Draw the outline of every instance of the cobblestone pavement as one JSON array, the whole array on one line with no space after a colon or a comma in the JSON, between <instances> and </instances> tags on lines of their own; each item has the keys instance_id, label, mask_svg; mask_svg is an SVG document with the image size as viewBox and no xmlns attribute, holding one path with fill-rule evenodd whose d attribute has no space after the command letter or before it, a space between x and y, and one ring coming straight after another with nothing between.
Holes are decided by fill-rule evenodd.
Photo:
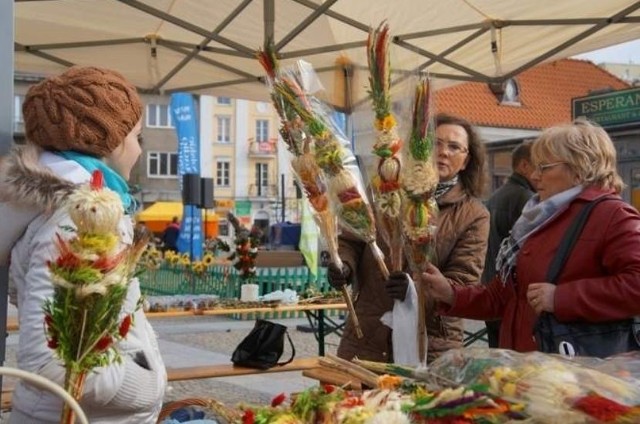
<instances>
[{"instance_id":1,"label":"cobblestone pavement","mask_svg":"<svg viewBox=\"0 0 640 424\"><path fill-rule=\"evenodd\" d=\"M301 372L288 372L286 373L270 374L266 377L259 376L227 377L223 378L194 380L170 383L170 387L165 397L167 401L197 397L212 397L226 404L233 405L241 402L250 403L268 403L274 395L283 392L288 392L287 388L300 389L313 385L315 381L302 377ZM159 333L162 350L169 343L186 346L208 352L218 353L223 358L222 363L228 363L234 349L248 333L253 325L253 321L246 322L232 322L218 321L208 329L209 325L203 323L193 332L180 332L168 330L170 323L161 323L157 320L152 323ZM291 319L287 320L274 320L289 326L289 332L295 347L297 358L318 356L318 345L312 332L297 331L296 326L307 324L304 320ZM326 352L335 354L339 340L338 335L332 334L325 339ZM282 359L288 358L290 348L286 345Z\"/></svg>"}]
</instances>

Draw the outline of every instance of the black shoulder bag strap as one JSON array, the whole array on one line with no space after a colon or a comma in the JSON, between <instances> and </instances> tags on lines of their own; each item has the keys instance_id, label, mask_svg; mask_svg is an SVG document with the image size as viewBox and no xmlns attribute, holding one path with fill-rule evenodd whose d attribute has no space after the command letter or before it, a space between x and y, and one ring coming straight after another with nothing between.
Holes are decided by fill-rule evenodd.
<instances>
[{"instance_id":1,"label":"black shoulder bag strap","mask_svg":"<svg viewBox=\"0 0 640 424\"><path fill-rule=\"evenodd\" d=\"M567 230L562 241L559 246L555 256L550 265L547 274L547 282L555 284L567 258L571 252L593 208L602 201L609 200L615 200L615 197L603 196L592 201L583 207L579 214L574 220L571 225ZM631 330L636 342L640 347L640 316L636 316L631 319ZM549 314L546 312L542 312L541 316Z\"/></svg>"},{"instance_id":2,"label":"black shoulder bag strap","mask_svg":"<svg viewBox=\"0 0 640 424\"><path fill-rule=\"evenodd\" d=\"M590 202L583 207L566 232L550 265L547 274L547 282L554 284L556 284L556 280L561 271L579 236L593 208L602 201L615 199L607 196L603 196Z\"/></svg>"},{"instance_id":3,"label":"black shoulder bag strap","mask_svg":"<svg viewBox=\"0 0 640 424\"><path fill-rule=\"evenodd\" d=\"M286 361L277 363L277 366L282 366L288 364L292 362L295 356L296 352L294 345L291 339L287 329L286 331L285 329L285 334L288 340L292 350L290 358Z\"/></svg>"}]
</instances>

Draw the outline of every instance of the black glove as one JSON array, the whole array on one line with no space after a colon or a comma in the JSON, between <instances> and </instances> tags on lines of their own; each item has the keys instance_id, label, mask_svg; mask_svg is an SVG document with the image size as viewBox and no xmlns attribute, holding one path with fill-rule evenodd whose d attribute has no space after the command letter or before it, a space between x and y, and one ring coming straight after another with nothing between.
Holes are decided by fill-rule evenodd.
<instances>
[{"instance_id":1,"label":"black glove","mask_svg":"<svg viewBox=\"0 0 640 424\"><path fill-rule=\"evenodd\" d=\"M334 288L340 290L344 285L348 284L348 281L351 274L351 268L344 262L341 270L336 264L332 262L328 267L328 271L327 275L329 284Z\"/></svg>"},{"instance_id":2,"label":"black glove","mask_svg":"<svg viewBox=\"0 0 640 424\"><path fill-rule=\"evenodd\" d=\"M407 291L409 283L409 275L403 272L396 271L391 273L388 279L385 283L385 288L387 295L393 299L404 301Z\"/></svg>"}]
</instances>

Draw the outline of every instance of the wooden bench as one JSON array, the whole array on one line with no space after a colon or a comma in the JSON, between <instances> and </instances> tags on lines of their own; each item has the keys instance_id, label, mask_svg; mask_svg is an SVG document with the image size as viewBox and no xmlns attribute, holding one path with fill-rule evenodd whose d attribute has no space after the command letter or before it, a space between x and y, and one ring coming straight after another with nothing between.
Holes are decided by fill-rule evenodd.
<instances>
[{"instance_id":1,"label":"wooden bench","mask_svg":"<svg viewBox=\"0 0 640 424\"><path fill-rule=\"evenodd\" d=\"M168 380L175 381L224 377L249 375L310 370L319 367L318 359L314 357L312 358L304 358L294 359L291 363L281 366L276 366L265 370L242 367L237 367L232 364L225 364L172 368L167 368ZM10 382L5 382L2 389L2 400L0 406L3 412L11 409L12 393L16 383Z\"/></svg>"},{"instance_id":2,"label":"wooden bench","mask_svg":"<svg viewBox=\"0 0 640 424\"><path fill-rule=\"evenodd\" d=\"M300 251L275 250L271 251L265 250L259 250L256 259L256 267L260 268L263 267L296 267L305 265L304 257Z\"/></svg>"},{"instance_id":3,"label":"wooden bench","mask_svg":"<svg viewBox=\"0 0 640 424\"><path fill-rule=\"evenodd\" d=\"M7 318L7 332L16 332L20 329L19 328L18 320L16 316L12 316Z\"/></svg>"},{"instance_id":4,"label":"wooden bench","mask_svg":"<svg viewBox=\"0 0 640 424\"><path fill-rule=\"evenodd\" d=\"M15 382L6 382L3 377L3 382L1 398L0 409L3 411L7 411L11 409L12 398L12 394L15 386Z\"/></svg>"},{"instance_id":5,"label":"wooden bench","mask_svg":"<svg viewBox=\"0 0 640 424\"><path fill-rule=\"evenodd\" d=\"M291 371L303 371L319 367L318 359L314 357L312 358L304 358L294 359L291 363L281 366L277 366L264 370L259 369L233 366L233 364L225 364L198 366L174 368L167 368L168 380L173 381L187 380L249 375L286 372Z\"/></svg>"}]
</instances>

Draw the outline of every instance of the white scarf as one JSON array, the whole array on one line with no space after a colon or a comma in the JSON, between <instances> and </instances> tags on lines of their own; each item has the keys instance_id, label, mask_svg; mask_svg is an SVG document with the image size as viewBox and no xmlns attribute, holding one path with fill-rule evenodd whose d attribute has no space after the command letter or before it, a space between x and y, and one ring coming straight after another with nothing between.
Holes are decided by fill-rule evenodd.
<instances>
[{"instance_id":1,"label":"white scarf","mask_svg":"<svg viewBox=\"0 0 640 424\"><path fill-rule=\"evenodd\" d=\"M540 201L539 195L535 195L526 203L520 216L514 225L509 236L502 241L496 260L496 269L503 284L506 284L516 266L518 253L521 247L529 236L541 229L544 225L558 214L566 209L571 201L575 199L583 190L583 186L579 185L555 195L549 198L544 201Z\"/></svg>"}]
</instances>

